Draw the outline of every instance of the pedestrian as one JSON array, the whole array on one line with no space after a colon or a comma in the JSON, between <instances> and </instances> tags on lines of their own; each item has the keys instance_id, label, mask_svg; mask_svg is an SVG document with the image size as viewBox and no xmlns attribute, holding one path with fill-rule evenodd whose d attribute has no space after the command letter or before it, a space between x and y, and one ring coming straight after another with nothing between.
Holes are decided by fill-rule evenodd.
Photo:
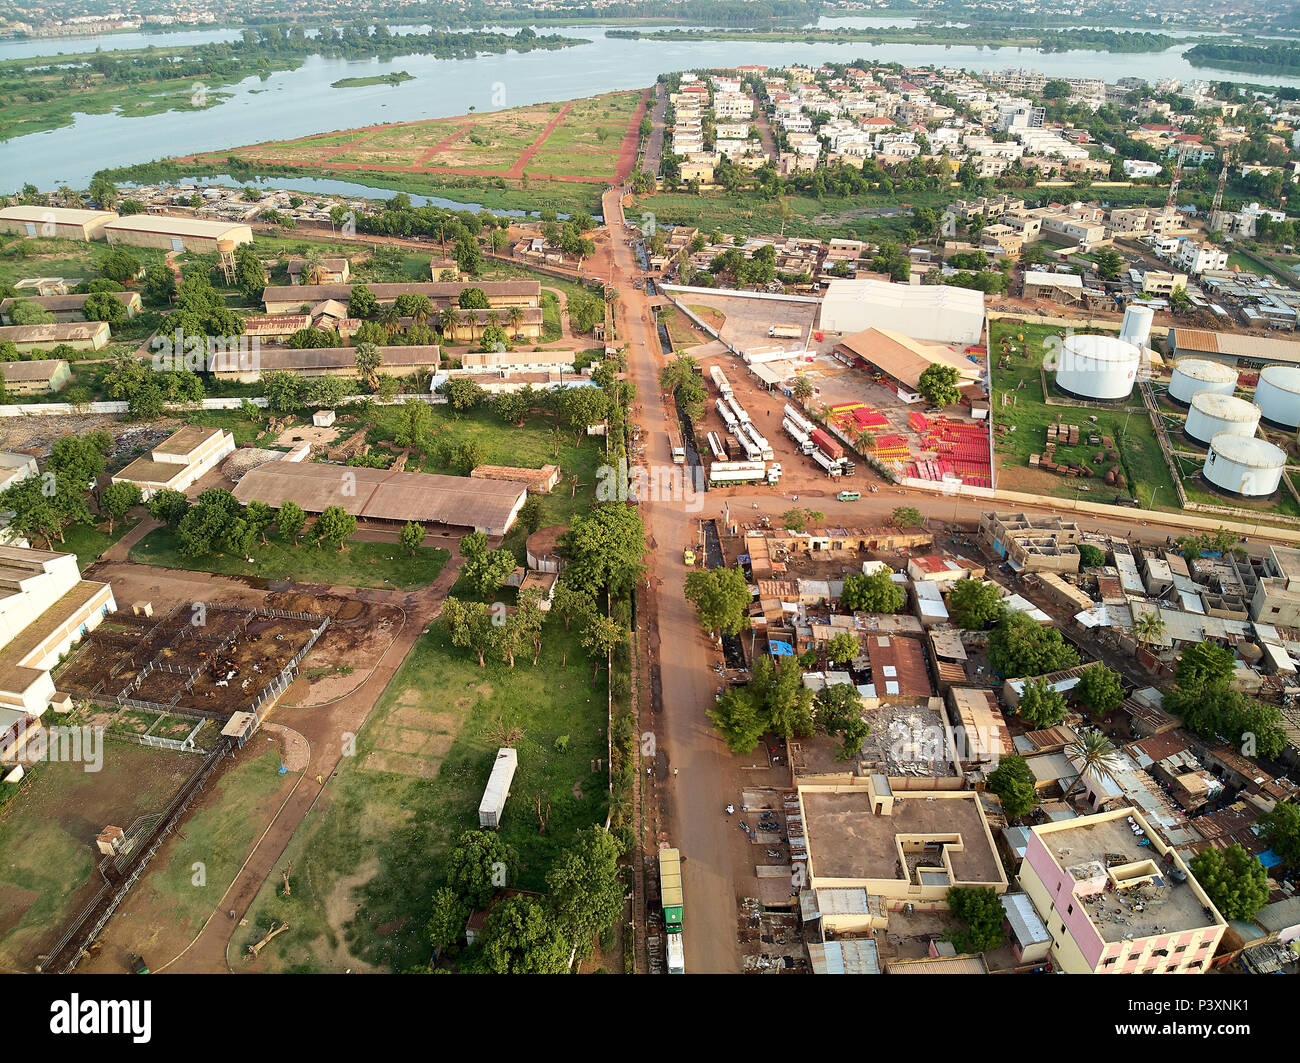
<instances>
[{"instance_id":1,"label":"pedestrian","mask_svg":"<svg viewBox=\"0 0 1300 1063\"><path fill-rule=\"evenodd\" d=\"M675 767L673 773L676 778L679 774L679 770Z\"/></svg>"}]
</instances>

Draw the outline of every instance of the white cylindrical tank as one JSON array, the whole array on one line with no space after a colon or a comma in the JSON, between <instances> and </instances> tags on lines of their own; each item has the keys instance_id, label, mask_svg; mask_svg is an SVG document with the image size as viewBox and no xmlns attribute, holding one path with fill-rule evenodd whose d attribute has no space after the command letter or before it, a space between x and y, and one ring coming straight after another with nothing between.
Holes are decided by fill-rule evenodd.
<instances>
[{"instance_id":1,"label":"white cylindrical tank","mask_svg":"<svg viewBox=\"0 0 1300 1063\"><path fill-rule=\"evenodd\" d=\"M1183 357L1176 362L1171 378L1168 394L1170 398L1184 406L1189 405L1194 394L1207 391L1231 396L1236 387L1238 376L1236 369L1223 363L1192 357Z\"/></svg>"},{"instance_id":2,"label":"white cylindrical tank","mask_svg":"<svg viewBox=\"0 0 1300 1063\"><path fill-rule=\"evenodd\" d=\"M1203 469L1203 475L1209 482L1221 490L1246 497L1268 497L1278 489L1286 461L1286 455L1281 449L1266 440L1221 432L1212 441Z\"/></svg>"},{"instance_id":3,"label":"white cylindrical tank","mask_svg":"<svg viewBox=\"0 0 1300 1063\"><path fill-rule=\"evenodd\" d=\"M1058 387L1067 394L1086 400L1113 401L1127 398L1131 393L1141 359L1141 349L1132 343L1107 336L1078 335L1065 337L1058 354L1055 379Z\"/></svg>"},{"instance_id":4,"label":"white cylindrical tank","mask_svg":"<svg viewBox=\"0 0 1300 1063\"><path fill-rule=\"evenodd\" d=\"M1264 419L1275 425L1295 429L1300 426L1300 367L1277 365L1270 365L1261 370L1255 395L1255 403L1260 409Z\"/></svg>"},{"instance_id":5,"label":"white cylindrical tank","mask_svg":"<svg viewBox=\"0 0 1300 1063\"><path fill-rule=\"evenodd\" d=\"M1154 311L1148 307L1135 305L1127 308L1123 316L1119 337L1140 347L1149 345L1150 334L1154 317Z\"/></svg>"},{"instance_id":6,"label":"white cylindrical tank","mask_svg":"<svg viewBox=\"0 0 1300 1063\"><path fill-rule=\"evenodd\" d=\"M1185 425L1185 434L1194 441L1206 445L1217 436L1223 433L1249 437L1254 435L1262 413L1255 404L1234 396L1207 391L1200 391L1192 397Z\"/></svg>"}]
</instances>

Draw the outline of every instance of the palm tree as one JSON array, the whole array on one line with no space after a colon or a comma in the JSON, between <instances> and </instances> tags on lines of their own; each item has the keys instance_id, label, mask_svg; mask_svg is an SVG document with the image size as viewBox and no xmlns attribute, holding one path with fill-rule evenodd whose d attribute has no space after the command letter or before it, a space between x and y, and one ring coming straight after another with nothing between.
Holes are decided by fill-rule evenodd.
<instances>
[{"instance_id":1,"label":"palm tree","mask_svg":"<svg viewBox=\"0 0 1300 1063\"><path fill-rule=\"evenodd\" d=\"M414 322L423 324L433 312L432 304L428 296L420 294L416 296L411 305L411 316Z\"/></svg>"},{"instance_id":2,"label":"palm tree","mask_svg":"<svg viewBox=\"0 0 1300 1063\"><path fill-rule=\"evenodd\" d=\"M401 321L401 316L395 306L391 304L382 309L377 316L377 322L390 332L397 329L400 325Z\"/></svg>"},{"instance_id":3,"label":"palm tree","mask_svg":"<svg viewBox=\"0 0 1300 1063\"><path fill-rule=\"evenodd\" d=\"M1134 620L1134 632L1140 646L1149 646L1152 642L1161 641L1165 633L1165 623L1157 611L1140 613Z\"/></svg>"},{"instance_id":4,"label":"palm tree","mask_svg":"<svg viewBox=\"0 0 1300 1063\"><path fill-rule=\"evenodd\" d=\"M461 313L456 307L448 307L439 313L439 328L445 341L449 339L451 335L459 326L461 322Z\"/></svg>"},{"instance_id":5,"label":"palm tree","mask_svg":"<svg viewBox=\"0 0 1300 1063\"><path fill-rule=\"evenodd\" d=\"M1065 746L1065 752L1070 761L1078 761L1079 773L1075 780L1065 792L1063 800L1068 800L1075 789L1082 785L1084 773L1090 773L1097 779L1113 781L1121 766L1118 750L1108 737L1098 729L1080 729L1075 740Z\"/></svg>"},{"instance_id":6,"label":"palm tree","mask_svg":"<svg viewBox=\"0 0 1300 1063\"><path fill-rule=\"evenodd\" d=\"M304 283L311 285L319 284L324 271L324 260L318 249L310 249L304 259L302 273Z\"/></svg>"},{"instance_id":7,"label":"palm tree","mask_svg":"<svg viewBox=\"0 0 1300 1063\"><path fill-rule=\"evenodd\" d=\"M488 312L485 319L488 326L495 327L499 326L501 322L500 313L494 309Z\"/></svg>"},{"instance_id":8,"label":"palm tree","mask_svg":"<svg viewBox=\"0 0 1300 1063\"><path fill-rule=\"evenodd\" d=\"M525 317L524 309L518 305L513 305L508 310L507 317L510 325L517 335Z\"/></svg>"}]
</instances>

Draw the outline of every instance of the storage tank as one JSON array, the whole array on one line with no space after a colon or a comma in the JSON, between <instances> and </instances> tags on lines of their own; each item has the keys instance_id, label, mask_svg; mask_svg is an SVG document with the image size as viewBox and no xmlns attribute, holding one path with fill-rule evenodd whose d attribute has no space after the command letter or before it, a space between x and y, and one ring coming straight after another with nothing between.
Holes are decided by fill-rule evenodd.
<instances>
[{"instance_id":1,"label":"storage tank","mask_svg":"<svg viewBox=\"0 0 1300 1063\"><path fill-rule=\"evenodd\" d=\"M1107 336L1078 335L1066 337L1057 356L1055 381L1059 389L1070 396L1091 401L1118 401L1129 397L1141 362L1141 350L1132 343Z\"/></svg>"},{"instance_id":2,"label":"storage tank","mask_svg":"<svg viewBox=\"0 0 1300 1063\"><path fill-rule=\"evenodd\" d=\"M1222 363L1202 358L1184 357L1175 363L1168 391L1169 398L1183 406L1189 406L1193 395L1207 391L1230 396L1235 390L1238 378L1237 369Z\"/></svg>"},{"instance_id":3,"label":"storage tank","mask_svg":"<svg viewBox=\"0 0 1300 1063\"><path fill-rule=\"evenodd\" d=\"M1213 438L1203 469L1203 475L1207 481L1222 491L1246 497L1262 498L1272 495L1278 488L1287 457L1279 447L1262 439L1226 433L1221 433Z\"/></svg>"},{"instance_id":4,"label":"storage tank","mask_svg":"<svg viewBox=\"0 0 1300 1063\"><path fill-rule=\"evenodd\" d=\"M1149 341L1154 315L1153 310L1148 307L1135 305L1127 308L1124 313L1119 338L1140 347L1149 346Z\"/></svg>"},{"instance_id":5,"label":"storage tank","mask_svg":"<svg viewBox=\"0 0 1300 1063\"><path fill-rule=\"evenodd\" d=\"M1254 435L1262 413L1256 404L1234 396L1201 390L1192 397L1184 429L1188 438L1205 446L1217 436L1223 433L1249 437Z\"/></svg>"},{"instance_id":6,"label":"storage tank","mask_svg":"<svg viewBox=\"0 0 1300 1063\"><path fill-rule=\"evenodd\" d=\"M1300 367L1277 365L1269 365L1260 372L1254 401L1260 409L1264 419L1274 425L1294 429L1300 426Z\"/></svg>"}]
</instances>

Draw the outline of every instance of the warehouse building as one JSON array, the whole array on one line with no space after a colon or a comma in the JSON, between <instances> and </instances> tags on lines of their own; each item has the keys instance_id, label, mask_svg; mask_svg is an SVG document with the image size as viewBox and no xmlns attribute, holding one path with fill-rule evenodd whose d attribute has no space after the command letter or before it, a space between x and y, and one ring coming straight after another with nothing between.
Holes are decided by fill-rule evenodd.
<instances>
[{"instance_id":1,"label":"warehouse building","mask_svg":"<svg viewBox=\"0 0 1300 1063\"><path fill-rule=\"evenodd\" d=\"M917 341L900 332L878 328L868 328L860 332L847 336L834 348L833 353L850 364L862 363L879 378L879 382L896 392L902 401L914 404L923 400L918 386L921 375L933 364L948 365L958 372L958 388L978 382L982 374L980 366L944 345Z\"/></svg>"},{"instance_id":2,"label":"warehouse building","mask_svg":"<svg viewBox=\"0 0 1300 1063\"><path fill-rule=\"evenodd\" d=\"M236 244L252 243L252 230L248 225L223 221L212 221L156 215L135 215L108 223L103 229L109 244L120 244L175 252L215 253L221 250L232 250Z\"/></svg>"},{"instance_id":3,"label":"warehouse building","mask_svg":"<svg viewBox=\"0 0 1300 1063\"><path fill-rule=\"evenodd\" d=\"M318 464L271 461L244 474L233 494L242 505L257 499L277 508L286 500L294 501L307 513L318 514L335 505L362 520L398 523L414 522L480 532L493 536L507 533L528 495L524 483L364 468L347 468Z\"/></svg>"},{"instance_id":4,"label":"warehouse building","mask_svg":"<svg viewBox=\"0 0 1300 1063\"><path fill-rule=\"evenodd\" d=\"M104 226L118 218L117 212L29 205L0 208L0 232L30 237L49 237L85 241L104 238Z\"/></svg>"},{"instance_id":5,"label":"warehouse building","mask_svg":"<svg viewBox=\"0 0 1300 1063\"><path fill-rule=\"evenodd\" d=\"M62 344L78 350L100 350L109 342L110 326L105 322L84 322L58 322L19 326L0 326L0 342L12 342L19 353L28 353L39 350L45 351Z\"/></svg>"},{"instance_id":6,"label":"warehouse building","mask_svg":"<svg viewBox=\"0 0 1300 1063\"><path fill-rule=\"evenodd\" d=\"M85 301L90 298L90 294L71 294L67 295L21 297L0 299L0 320L9 321L10 311L15 303L25 301L41 307L57 321L85 321L84 310ZM139 292L114 292L109 294L124 305L129 319L141 310L142 304Z\"/></svg>"},{"instance_id":7,"label":"warehouse building","mask_svg":"<svg viewBox=\"0 0 1300 1063\"><path fill-rule=\"evenodd\" d=\"M42 359L33 361L0 362L0 378L4 384L4 393L10 395L29 395L56 392L66 386L71 378L71 370L67 361L62 359Z\"/></svg>"},{"instance_id":8,"label":"warehouse building","mask_svg":"<svg viewBox=\"0 0 1300 1063\"><path fill-rule=\"evenodd\" d=\"M414 294L427 296L436 309L457 306L461 292L468 288L481 288L492 308L540 307L541 287L539 281L520 281L484 282L379 283L366 285L381 306L394 303L399 295ZM336 300L346 305L350 299L353 285L348 284L294 285L268 286L263 290L262 297L266 313L298 313L304 305L313 305L325 300Z\"/></svg>"},{"instance_id":9,"label":"warehouse building","mask_svg":"<svg viewBox=\"0 0 1300 1063\"><path fill-rule=\"evenodd\" d=\"M356 347L295 349L262 347L254 359L240 359L237 352L228 360L216 359L212 364L212 374L218 379L249 383L258 381L263 373L270 371L287 371L303 377L337 376L357 377ZM440 360L440 347L436 345L399 345L379 348L382 361L379 371L391 376L409 377L419 372L437 373Z\"/></svg>"},{"instance_id":10,"label":"warehouse building","mask_svg":"<svg viewBox=\"0 0 1300 1063\"><path fill-rule=\"evenodd\" d=\"M110 584L82 581L76 555L0 545L0 586L5 590L0 599L0 747L20 739L47 709L57 694L49 672L65 652L116 607Z\"/></svg>"},{"instance_id":11,"label":"warehouse building","mask_svg":"<svg viewBox=\"0 0 1300 1063\"><path fill-rule=\"evenodd\" d=\"M983 292L954 286L897 284L867 279L837 279L829 282L821 307L820 329L850 335L871 328L898 332L917 339L964 345L979 344L985 319Z\"/></svg>"},{"instance_id":12,"label":"warehouse building","mask_svg":"<svg viewBox=\"0 0 1300 1063\"><path fill-rule=\"evenodd\" d=\"M235 450L234 436L228 431L191 425L183 428L152 449L150 456L137 458L112 477L112 483L129 482L139 486L146 501L160 490L169 489L184 492Z\"/></svg>"},{"instance_id":13,"label":"warehouse building","mask_svg":"<svg viewBox=\"0 0 1300 1063\"><path fill-rule=\"evenodd\" d=\"M1300 341L1278 339L1240 334L1174 327L1168 333L1167 352L1176 359L1191 355L1245 368L1259 368L1276 363L1300 365Z\"/></svg>"}]
</instances>

